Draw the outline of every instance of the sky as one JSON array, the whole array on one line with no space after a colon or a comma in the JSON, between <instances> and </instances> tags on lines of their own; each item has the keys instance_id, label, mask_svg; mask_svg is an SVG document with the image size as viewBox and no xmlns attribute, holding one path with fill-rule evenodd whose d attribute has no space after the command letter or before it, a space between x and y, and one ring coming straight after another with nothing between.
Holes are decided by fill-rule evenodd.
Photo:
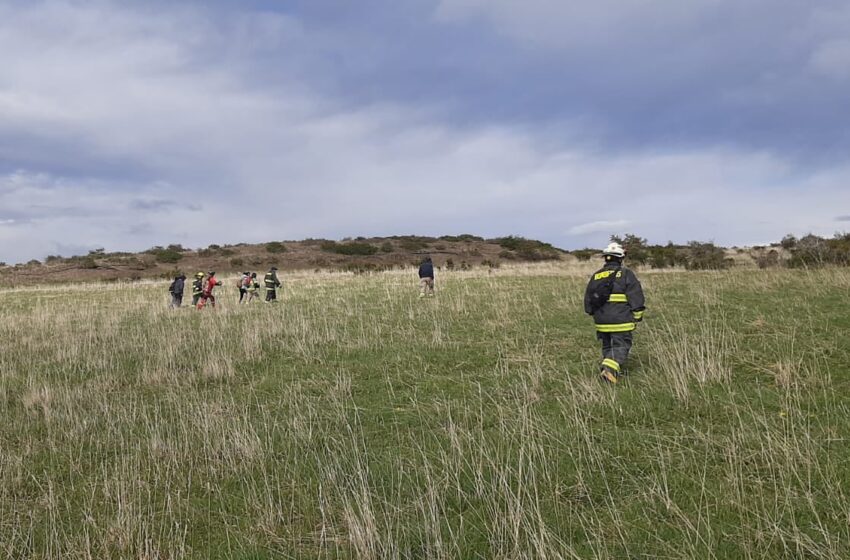
<instances>
[{"instance_id":1,"label":"sky","mask_svg":"<svg viewBox=\"0 0 850 560\"><path fill-rule=\"evenodd\" d=\"M84 254L90 250L133 251L174 243L196 248L214 244L357 236L475 234L488 237L518 235L545 240L563 248L603 247L611 234L635 233L656 243L708 240L728 246L774 242L787 233L828 235L850 229L850 4L845 0L352 0L143 1L0 0L0 261L12 263L53 255Z\"/></svg>"}]
</instances>

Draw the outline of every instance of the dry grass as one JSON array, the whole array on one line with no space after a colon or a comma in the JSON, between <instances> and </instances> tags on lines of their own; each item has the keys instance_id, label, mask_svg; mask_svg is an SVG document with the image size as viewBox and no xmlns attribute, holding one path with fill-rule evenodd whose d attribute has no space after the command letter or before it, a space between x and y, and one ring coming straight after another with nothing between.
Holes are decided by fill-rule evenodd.
<instances>
[{"instance_id":1,"label":"dry grass","mask_svg":"<svg viewBox=\"0 0 850 560\"><path fill-rule=\"evenodd\" d=\"M838 286L850 285L848 271L787 272L678 273L643 274L650 310L637 336L629 377L618 388L600 386L594 377L597 350L591 326L579 309L588 265L545 265L443 273L436 298L420 301L410 272L367 275L304 273L287 276L281 304L237 306L226 279L217 311L167 310L164 282L0 290L0 557L12 558L646 558L847 558L850 554L848 362L849 342L839 333L850 328Z\"/></svg>"}]
</instances>

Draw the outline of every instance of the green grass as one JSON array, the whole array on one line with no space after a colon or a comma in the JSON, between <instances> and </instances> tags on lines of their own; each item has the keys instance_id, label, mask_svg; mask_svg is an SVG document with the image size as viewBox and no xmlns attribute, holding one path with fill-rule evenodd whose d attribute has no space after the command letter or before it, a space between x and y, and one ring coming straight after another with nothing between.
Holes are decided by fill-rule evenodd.
<instances>
[{"instance_id":1,"label":"green grass","mask_svg":"<svg viewBox=\"0 0 850 560\"><path fill-rule=\"evenodd\" d=\"M419 300L413 272L370 275L308 274L285 278L280 305L239 306L226 278L218 311L166 310L167 283L0 290L0 558L850 558L850 354L849 271L734 271L719 273L643 273L649 311L637 334L627 379L615 388L601 385L595 377L598 350L593 328L581 311L585 272L550 266L441 274L436 298Z\"/></svg>"}]
</instances>

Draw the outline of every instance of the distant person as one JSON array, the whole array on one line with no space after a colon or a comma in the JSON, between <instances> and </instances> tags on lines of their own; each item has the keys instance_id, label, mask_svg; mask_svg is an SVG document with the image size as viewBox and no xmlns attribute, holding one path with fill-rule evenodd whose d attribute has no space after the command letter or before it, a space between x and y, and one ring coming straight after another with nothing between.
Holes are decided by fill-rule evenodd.
<instances>
[{"instance_id":1,"label":"distant person","mask_svg":"<svg viewBox=\"0 0 850 560\"><path fill-rule=\"evenodd\" d=\"M426 296L431 297L434 295L434 268L432 260L430 256L424 258L420 265L418 274L420 281L420 292L419 297L422 298Z\"/></svg>"},{"instance_id":2,"label":"distant person","mask_svg":"<svg viewBox=\"0 0 850 560\"><path fill-rule=\"evenodd\" d=\"M223 285L215 276L215 271L210 271L208 274L201 298L197 306L197 309L202 309L208 301L212 307L215 308L215 300L214 291L215 287Z\"/></svg>"},{"instance_id":3,"label":"distant person","mask_svg":"<svg viewBox=\"0 0 850 560\"><path fill-rule=\"evenodd\" d=\"M623 373L622 369L628 357L633 341L632 331L636 329L636 324L642 320L645 308L645 300L641 285L633 271L623 266L623 261L626 255L624 248L618 243L610 243L602 253L605 261L603 268L594 273L587 286L584 301L584 309L586 313L593 316L597 331L597 337L602 343L602 358L600 376L606 382L615 384Z\"/></svg>"},{"instance_id":4,"label":"distant person","mask_svg":"<svg viewBox=\"0 0 850 560\"><path fill-rule=\"evenodd\" d=\"M281 285L277 275L277 267L271 267L264 277L264 283L266 291L265 303L274 302L277 300L276 294L277 290Z\"/></svg>"},{"instance_id":5,"label":"distant person","mask_svg":"<svg viewBox=\"0 0 850 560\"><path fill-rule=\"evenodd\" d=\"M180 308L182 305L186 276L182 273L174 278L174 279L169 287L169 292L171 295L171 301L168 307L172 309Z\"/></svg>"},{"instance_id":6,"label":"distant person","mask_svg":"<svg viewBox=\"0 0 850 560\"><path fill-rule=\"evenodd\" d=\"M249 303L255 299L259 299L259 295L260 285L257 279L257 274L253 271L250 276L250 282L248 288L247 287L248 296L245 303Z\"/></svg>"},{"instance_id":7,"label":"distant person","mask_svg":"<svg viewBox=\"0 0 850 560\"><path fill-rule=\"evenodd\" d=\"M239 292L239 304L243 303L243 299L246 297L251 280L250 273L248 272L243 272L241 276L237 281L237 285Z\"/></svg>"},{"instance_id":8,"label":"distant person","mask_svg":"<svg viewBox=\"0 0 850 560\"><path fill-rule=\"evenodd\" d=\"M193 297L192 306L195 307L197 306L203 294L204 286L204 282L205 274L202 272L197 272L193 281L192 288L192 293Z\"/></svg>"}]
</instances>

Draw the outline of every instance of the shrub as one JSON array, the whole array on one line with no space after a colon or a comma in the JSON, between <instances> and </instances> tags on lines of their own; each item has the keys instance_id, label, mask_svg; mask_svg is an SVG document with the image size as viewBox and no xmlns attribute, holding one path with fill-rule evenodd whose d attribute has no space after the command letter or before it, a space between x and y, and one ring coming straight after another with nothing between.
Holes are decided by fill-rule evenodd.
<instances>
[{"instance_id":1,"label":"shrub","mask_svg":"<svg viewBox=\"0 0 850 560\"><path fill-rule=\"evenodd\" d=\"M818 267L830 264L846 266L850 264L850 233L837 233L833 239L826 239L810 234L800 239L792 251L792 256L788 262L788 266L796 268L805 267Z\"/></svg>"},{"instance_id":2,"label":"shrub","mask_svg":"<svg viewBox=\"0 0 850 560\"><path fill-rule=\"evenodd\" d=\"M499 245L504 249L515 252L515 257L527 261L533 261L556 260L560 258L560 251L550 244L517 236L507 236L509 237L497 238L489 241Z\"/></svg>"},{"instance_id":3,"label":"shrub","mask_svg":"<svg viewBox=\"0 0 850 560\"><path fill-rule=\"evenodd\" d=\"M647 248L647 256L646 261L652 268L659 269L678 266L682 266L687 267L688 261L688 256L687 249L674 245L671 241L665 246L651 246Z\"/></svg>"},{"instance_id":4,"label":"shrub","mask_svg":"<svg viewBox=\"0 0 850 560\"><path fill-rule=\"evenodd\" d=\"M48 255L45 259L45 263L53 263L60 262L64 259L59 255Z\"/></svg>"},{"instance_id":5,"label":"shrub","mask_svg":"<svg viewBox=\"0 0 850 560\"><path fill-rule=\"evenodd\" d=\"M277 254L284 253L288 250L286 246L282 243L277 241L266 243L265 247L266 251L270 253Z\"/></svg>"},{"instance_id":6,"label":"shrub","mask_svg":"<svg viewBox=\"0 0 850 560\"><path fill-rule=\"evenodd\" d=\"M472 241L482 242L485 240L481 237L469 234L462 234L455 236L447 235L439 237L439 239L444 241L451 242L474 242Z\"/></svg>"},{"instance_id":7,"label":"shrub","mask_svg":"<svg viewBox=\"0 0 850 560\"><path fill-rule=\"evenodd\" d=\"M588 261L595 255L599 254L598 250L588 248L583 249L571 251L571 254L581 261Z\"/></svg>"},{"instance_id":8,"label":"shrub","mask_svg":"<svg viewBox=\"0 0 850 560\"><path fill-rule=\"evenodd\" d=\"M729 268L732 263L731 259L726 258L724 250L709 242L701 242L693 241L688 243L688 254L686 267L690 270L721 270Z\"/></svg>"},{"instance_id":9,"label":"shrub","mask_svg":"<svg viewBox=\"0 0 850 560\"><path fill-rule=\"evenodd\" d=\"M175 263L180 261L184 256L179 252L171 249L164 248L157 246L146 251L147 254L154 256L157 262L164 263Z\"/></svg>"},{"instance_id":10,"label":"shrub","mask_svg":"<svg viewBox=\"0 0 850 560\"><path fill-rule=\"evenodd\" d=\"M451 270L452 270L456 267L452 258L448 258L446 261L445 265L446 269Z\"/></svg>"},{"instance_id":11,"label":"shrub","mask_svg":"<svg viewBox=\"0 0 850 560\"><path fill-rule=\"evenodd\" d=\"M779 266L780 263L778 251L771 249L769 252L758 255L755 259L757 264L760 269L771 268Z\"/></svg>"},{"instance_id":12,"label":"shrub","mask_svg":"<svg viewBox=\"0 0 850 560\"><path fill-rule=\"evenodd\" d=\"M323 251L352 256L367 256L377 254L378 249L371 244L359 242L339 243L332 241L326 241L321 244L321 248Z\"/></svg>"},{"instance_id":13,"label":"shrub","mask_svg":"<svg viewBox=\"0 0 850 560\"><path fill-rule=\"evenodd\" d=\"M386 241L382 243L380 247L380 251L384 253L390 253L394 251L394 248L391 242L387 241Z\"/></svg>"},{"instance_id":14,"label":"shrub","mask_svg":"<svg viewBox=\"0 0 850 560\"><path fill-rule=\"evenodd\" d=\"M789 234L784 236L780 242L780 246L786 250L790 250L794 249L797 245L797 239L793 234Z\"/></svg>"}]
</instances>

